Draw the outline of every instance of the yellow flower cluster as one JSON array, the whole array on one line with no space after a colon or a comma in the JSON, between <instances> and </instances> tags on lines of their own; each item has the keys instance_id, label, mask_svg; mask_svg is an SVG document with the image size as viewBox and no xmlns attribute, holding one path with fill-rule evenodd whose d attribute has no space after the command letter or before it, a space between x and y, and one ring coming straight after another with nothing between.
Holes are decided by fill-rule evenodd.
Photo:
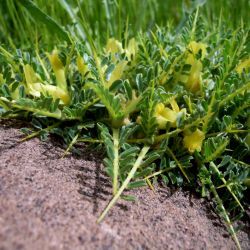
<instances>
[{"instance_id":1,"label":"yellow flower cluster","mask_svg":"<svg viewBox=\"0 0 250 250\"><path fill-rule=\"evenodd\" d=\"M48 55L52 68L56 77L57 86L52 85L47 83L42 83L42 80L39 75L35 73L31 65L27 64L23 66L26 81L27 89L27 93L36 97L40 97L42 95L41 94L50 96L54 99L58 99L59 98L63 104L67 104L70 102L70 98L69 94L67 90L67 86L64 67L58 55L58 51L53 51L52 54Z\"/></svg>"},{"instance_id":2,"label":"yellow flower cluster","mask_svg":"<svg viewBox=\"0 0 250 250\"><path fill-rule=\"evenodd\" d=\"M109 88L112 84L114 82L117 80L121 79L127 66L127 62L132 61L135 57L137 50L137 44L134 38L130 40L126 49L123 49L122 44L117 40L113 38L110 38L107 42L105 49L105 53L110 53L111 55L112 60L115 65L114 69L111 73L109 79L105 80L105 87ZM83 59L81 56L78 56L76 61L78 70L82 75L82 76L85 75L88 70L88 68ZM125 53L127 58L128 58L128 61L125 61L127 60L118 61L117 57L116 56L117 53ZM101 59L97 58L97 62L99 65L101 72L101 74L105 74L104 73L107 68L106 65L102 67L100 65L100 60Z\"/></svg>"},{"instance_id":3,"label":"yellow flower cluster","mask_svg":"<svg viewBox=\"0 0 250 250\"><path fill-rule=\"evenodd\" d=\"M185 114L186 114L186 109L180 109L175 99L171 99L170 104L171 108L167 107L162 103L157 104L155 108L155 116L158 124L158 128L161 129L165 129L168 122L172 127L176 127L176 121L178 116L181 112ZM185 131L183 142L185 149L186 147L191 154L197 150L198 152L201 151L202 145L205 138L205 134L197 128L195 132Z\"/></svg>"},{"instance_id":4,"label":"yellow flower cluster","mask_svg":"<svg viewBox=\"0 0 250 250\"><path fill-rule=\"evenodd\" d=\"M165 129L168 122L174 127L176 126L176 123L177 117L180 112L184 112L186 115L186 109L182 109L180 110L178 105L174 98L170 102L171 108L167 107L162 103L158 103L155 108L155 115L158 125L159 129Z\"/></svg>"},{"instance_id":5,"label":"yellow flower cluster","mask_svg":"<svg viewBox=\"0 0 250 250\"><path fill-rule=\"evenodd\" d=\"M122 78L122 76L126 68L128 61L123 60L119 62L117 62L116 57L116 53L125 53L129 61L133 60L134 56L135 57L137 49L137 45L135 39L133 38L130 40L126 49L123 49L122 44L117 40L113 38L110 38L108 41L105 49L107 53L111 53L112 59L115 64L116 62L116 64L115 68L111 74L107 84L109 86L115 81Z\"/></svg>"},{"instance_id":6,"label":"yellow flower cluster","mask_svg":"<svg viewBox=\"0 0 250 250\"><path fill-rule=\"evenodd\" d=\"M122 44L117 40L113 38L110 38L107 43L106 47L106 51L107 53L111 53L113 60L115 60L115 54L118 53L125 53L129 61L130 61L135 57L137 50L137 44L134 38L130 39L128 43L128 45L126 49L123 49Z\"/></svg>"}]
</instances>

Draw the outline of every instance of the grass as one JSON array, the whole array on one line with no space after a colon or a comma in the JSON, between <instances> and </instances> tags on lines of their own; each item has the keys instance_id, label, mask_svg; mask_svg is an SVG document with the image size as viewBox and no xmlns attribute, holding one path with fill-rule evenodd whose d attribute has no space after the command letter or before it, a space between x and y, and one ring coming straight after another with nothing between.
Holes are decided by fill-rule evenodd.
<instances>
[{"instance_id":1,"label":"grass","mask_svg":"<svg viewBox=\"0 0 250 250\"><path fill-rule=\"evenodd\" d=\"M105 168L112 181L113 189L113 197L97 221L101 222L118 199L134 200L135 197L122 195L125 189L137 188L146 185L152 188L156 180L164 185L187 186L196 190L203 196L213 200L214 206L240 249L234 221L246 216L245 210L249 205L247 198L249 190L249 100L250 81L249 76L249 22L247 18L249 1L171 1L151 0L138 2L134 0L115 1L71 1L61 0L48 2L44 0L28 1L9 0L1 2L0 17L0 114L2 118L19 118L29 120L34 127L34 131L23 130L28 136L23 140L38 136L45 140L50 133L63 137L68 146L65 153L72 149L77 142L86 142L106 150Z\"/></svg>"},{"instance_id":2,"label":"grass","mask_svg":"<svg viewBox=\"0 0 250 250\"><path fill-rule=\"evenodd\" d=\"M108 37L114 37L121 40L123 32L128 32L128 36L134 37L140 31L148 31L156 26L165 27L169 25L180 29L187 19L189 14L192 13L197 6L201 6L201 15L205 17L206 21L209 25L214 25L220 16L225 20L231 20L227 24L229 27L236 28L243 22L249 25L248 10L250 6L249 0L241 0L237 1L231 0L226 1L208 0L198 0L194 1L188 0L183 1L181 0L143 0L139 1L135 0L103 0L93 1L89 0L85 1L79 0L58 0L56 1L36 0L35 3L41 10L56 21L61 26L70 32L75 39L80 39L85 40L89 33L97 45L104 46ZM40 22L36 14L27 12L20 4L30 1L10 0L1 0L0 19L0 40L9 43L13 46L25 47L35 42L37 35L47 47L48 45L51 50L61 39L57 37L57 32L49 31L40 19Z\"/></svg>"}]
</instances>

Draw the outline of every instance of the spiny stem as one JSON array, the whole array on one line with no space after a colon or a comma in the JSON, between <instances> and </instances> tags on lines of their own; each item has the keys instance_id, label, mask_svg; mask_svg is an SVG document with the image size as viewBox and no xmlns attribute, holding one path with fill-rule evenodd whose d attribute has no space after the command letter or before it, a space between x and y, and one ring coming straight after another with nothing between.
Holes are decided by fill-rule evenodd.
<instances>
[{"instance_id":1,"label":"spiny stem","mask_svg":"<svg viewBox=\"0 0 250 250\"><path fill-rule=\"evenodd\" d=\"M12 104L13 107L21 110L25 110L36 114L39 115L45 116L57 119L59 120L62 119L62 116L61 112L56 113L48 112L50 111L35 108L26 106L22 106L17 104Z\"/></svg>"},{"instance_id":2,"label":"spiny stem","mask_svg":"<svg viewBox=\"0 0 250 250\"><path fill-rule=\"evenodd\" d=\"M204 118L204 122L203 125L202 130L205 134L207 131L208 125L210 121L210 119L213 115L214 114L212 110L213 110L214 104L216 100L215 95L216 95L216 91L214 91L212 95L212 96L211 100L209 104L207 113Z\"/></svg>"},{"instance_id":3,"label":"spiny stem","mask_svg":"<svg viewBox=\"0 0 250 250\"><path fill-rule=\"evenodd\" d=\"M232 119L233 119L238 116L238 115L242 113L243 110L250 107L250 105L248 103L244 103L243 105L239 107L234 111L232 115Z\"/></svg>"},{"instance_id":4,"label":"spiny stem","mask_svg":"<svg viewBox=\"0 0 250 250\"><path fill-rule=\"evenodd\" d=\"M141 164L150 147L148 146L144 146L140 152L140 153L137 159L127 177L118 191L104 210L100 216L97 221L97 223L100 223L104 218L108 212L114 205L128 185L131 179L132 179L138 168Z\"/></svg>"},{"instance_id":5,"label":"spiny stem","mask_svg":"<svg viewBox=\"0 0 250 250\"><path fill-rule=\"evenodd\" d=\"M211 137L216 136L220 134L228 133L230 134L245 133L249 133L250 131L250 129L246 130L229 130L217 132L213 133L207 134L207 137Z\"/></svg>"},{"instance_id":6,"label":"spiny stem","mask_svg":"<svg viewBox=\"0 0 250 250\"><path fill-rule=\"evenodd\" d=\"M63 158L66 156L69 151L77 141L79 134L79 132L73 139L63 154L62 157Z\"/></svg>"},{"instance_id":7,"label":"spiny stem","mask_svg":"<svg viewBox=\"0 0 250 250\"><path fill-rule=\"evenodd\" d=\"M154 193L155 189L152 183L151 183L150 179L146 179L144 178L150 189L151 189Z\"/></svg>"},{"instance_id":8,"label":"spiny stem","mask_svg":"<svg viewBox=\"0 0 250 250\"><path fill-rule=\"evenodd\" d=\"M161 170L158 171L153 173L154 174L151 174L145 177L144 180L146 180L159 175L166 172L170 171L176 168L177 167L171 167Z\"/></svg>"},{"instance_id":9,"label":"spiny stem","mask_svg":"<svg viewBox=\"0 0 250 250\"><path fill-rule=\"evenodd\" d=\"M248 164L242 161L232 158L233 161L238 163L246 167L250 168L250 164Z\"/></svg>"},{"instance_id":10,"label":"spiny stem","mask_svg":"<svg viewBox=\"0 0 250 250\"><path fill-rule=\"evenodd\" d=\"M201 122L204 117L200 118L199 118L193 122L189 124L185 125L186 126L182 129L179 129L179 128L161 135L155 136L154 141L156 143L161 142L163 140L176 135L184 131L185 130L197 125ZM131 143L147 143L148 141L149 140L144 138L142 139L129 139L128 142Z\"/></svg>"},{"instance_id":11,"label":"spiny stem","mask_svg":"<svg viewBox=\"0 0 250 250\"><path fill-rule=\"evenodd\" d=\"M197 126L204 118L205 117L200 117L202 118L199 118L189 124L185 125L183 129L178 128L175 130L162 135L156 136L155 138L155 142L159 142L163 140L178 134L194 126Z\"/></svg>"},{"instance_id":12,"label":"spiny stem","mask_svg":"<svg viewBox=\"0 0 250 250\"><path fill-rule=\"evenodd\" d=\"M58 120L65 121L72 121L77 120L81 121L82 118L78 116L72 117L65 117L59 109L58 112L54 112L54 113L49 111L33 107L24 106L16 104L11 103L12 107L22 110L23 110L34 113L34 114L43 116L48 117L54 118Z\"/></svg>"},{"instance_id":13,"label":"spiny stem","mask_svg":"<svg viewBox=\"0 0 250 250\"><path fill-rule=\"evenodd\" d=\"M33 133L32 133L24 138L19 141L22 142L23 142L37 136L38 135L43 131L47 131L47 132L53 129L54 128L58 127L59 126L61 122L59 122L54 124L50 126L49 126L46 128L40 130Z\"/></svg>"},{"instance_id":14,"label":"spiny stem","mask_svg":"<svg viewBox=\"0 0 250 250\"><path fill-rule=\"evenodd\" d=\"M113 194L114 196L117 192L118 188L118 182L119 164L119 129L115 129L114 127L113 132L113 138L114 148L114 152L113 171Z\"/></svg>"},{"instance_id":15,"label":"spiny stem","mask_svg":"<svg viewBox=\"0 0 250 250\"><path fill-rule=\"evenodd\" d=\"M155 137L155 141L158 142L159 142L170 137L178 134L184 130L181 129L177 129L171 132L165 133L167 134L160 135Z\"/></svg>"},{"instance_id":16,"label":"spiny stem","mask_svg":"<svg viewBox=\"0 0 250 250\"><path fill-rule=\"evenodd\" d=\"M235 200L243 211L245 211L239 200L234 193L231 188L227 183L225 179L223 178L225 177L220 177L221 180L229 191ZM219 176L221 176L221 174L219 170L215 164L213 163L215 162L210 162L210 165L213 169L218 175Z\"/></svg>"},{"instance_id":17,"label":"spiny stem","mask_svg":"<svg viewBox=\"0 0 250 250\"><path fill-rule=\"evenodd\" d=\"M215 187L210 178L208 179L209 183L210 189L214 196L217 203L221 210L223 214L224 219L228 228L229 232L231 232L233 238L236 244L238 249L241 249L241 247L236 234L230 219L226 210L217 192Z\"/></svg>"},{"instance_id":18,"label":"spiny stem","mask_svg":"<svg viewBox=\"0 0 250 250\"><path fill-rule=\"evenodd\" d=\"M243 86L235 91L231 94L229 95L225 98L219 103L219 107L221 107L227 103L227 102L231 100L236 96L239 94L241 94L241 93L250 89L250 82L249 82Z\"/></svg>"}]
</instances>

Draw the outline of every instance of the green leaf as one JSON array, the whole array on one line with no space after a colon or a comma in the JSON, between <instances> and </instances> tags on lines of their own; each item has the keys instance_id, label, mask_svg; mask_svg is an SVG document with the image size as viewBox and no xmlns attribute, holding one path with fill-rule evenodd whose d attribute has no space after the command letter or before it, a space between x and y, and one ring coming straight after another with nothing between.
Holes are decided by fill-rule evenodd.
<instances>
[{"instance_id":1,"label":"green leaf","mask_svg":"<svg viewBox=\"0 0 250 250\"><path fill-rule=\"evenodd\" d=\"M204 144L204 156L205 154L204 162L209 162L214 160L218 158L225 150L229 142L228 138L222 137L213 137L207 139Z\"/></svg>"},{"instance_id":2,"label":"green leaf","mask_svg":"<svg viewBox=\"0 0 250 250\"><path fill-rule=\"evenodd\" d=\"M149 96L146 97L143 103L143 105L141 113L141 125L143 130L146 135L147 138L151 139L154 134L155 133L157 128L157 124L155 116L155 111L156 101L150 93Z\"/></svg>"},{"instance_id":3,"label":"green leaf","mask_svg":"<svg viewBox=\"0 0 250 250\"><path fill-rule=\"evenodd\" d=\"M35 21L38 21L46 25L46 26L50 31L52 33L56 34L66 41L69 42L71 42L70 38L68 34L58 23L45 13L30 0L18 0L18 1L22 6L26 8L30 15L35 18Z\"/></svg>"},{"instance_id":4,"label":"green leaf","mask_svg":"<svg viewBox=\"0 0 250 250\"><path fill-rule=\"evenodd\" d=\"M106 80L109 80L111 74L115 68L115 65L114 64L110 64L107 68L105 72L105 76Z\"/></svg>"},{"instance_id":5,"label":"green leaf","mask_svg":"<svg viewBox=\"0 0 250 250\"><path fill-rule=\"evenodd\" d=\"M143 180L138 181L130 182L127 187L129 189L131 189L145 186L146 184L147 183Z\"/></svg>"},{"instance_id":6,"label":"green leaf","mask_svg":"<svg viewBox=\"0 0 250 250\"><path fill-rule=\"evenodd\" d=\"M121 195L121 197L120 198L127 201L132 201L132 202L136 201L136 197L131 195Z\"/></svg>"},{"instance_id":7,"label":"green leaf","mask_svg":"<svg viewBox=\"0 0 250 250\"><path fill-rule=\"evenodd\" d=\"M114 96L109 90L98 84L89 83L85 85L86 88L90 87L89 88L93 89L96 94L100 99L107 109L112 119L115 120L122 119L124 115L122 111L122 108L118 96Z\"/></svg>"}]
</instances>

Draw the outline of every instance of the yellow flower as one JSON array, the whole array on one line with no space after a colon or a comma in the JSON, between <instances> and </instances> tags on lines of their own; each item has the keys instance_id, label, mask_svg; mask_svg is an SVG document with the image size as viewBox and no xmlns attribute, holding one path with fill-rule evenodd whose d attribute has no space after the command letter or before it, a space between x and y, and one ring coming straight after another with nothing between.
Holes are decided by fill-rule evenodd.
<instances>
[{"instance_id":1,"label":"yellow flower","mask_svg":"<svg viewBox=\"0 0 250 250\"><path fill-rule=\"evenodd\" d=\"M60 88L57 86L52 85L48 84L41 84L39 87L41 91L44 95L48 94L50 96L54 99L59 99L65 104L69 104L70 102L70 97L68 93L64 90Z\"/></svg>"},{"instance_id":2,"label":"yellow flower","mask_svg":"<svg viewBox=\"0 0 250 250\"><path fill-rule=\"evenodd\" d=\"M117 40L113 38L112 38L108 39L108 41L106 47L106 51L109 53L113 54L117 53L121 53L123 52L122 43L121 43Z\"/></svg>"},{"instance_id":3,"label":"yellow flower","mask_svg":"<svg viewBox=\"0 0 250 250\"><path fill-rule=\"evenodd\" d=\"M185 64L188 64L192 66L188 75L181 74L178 78L178 80L184 83L185 87L189 90L194 93L200 91L202 83L202 68L203 70L202 62L198 59L196 59L196 55L201 51L201 60L202 58L203 60L206 55L206 45L202 43L198 43L194 41L192 41L188 46L186 52L187 58L186 56Z\"/></svg>"},{"instance_id":4,"label":"yellow flower","mask_svg":"<svg viewBox=\"0 0 250 250\"><path fill-rule=\"evenodd\" d=\"M126 55L131 62L132 59L136 59L135 58L137 51L137 47L138 49L136 41L133 37L132 39L130 39L126 50L124 51L126 51Z\"/></svg>"},{"instance_id":5,"label":"yellow flower","mask_svg":"<svg viewBox=\"0 0 250 250\"><path fill-rule=\"evenodd\" d=\"M32 67L28 64L27 64L23 66L24 72L24 73L26 81L27 88L28 90L28 94L30 94L36 97L40 97L40 90L37 89L40 89L36 86L40 84L41 80L39 76L35 73Z\"/></svg>"},{"instance_id":6,"label":"yellow flower","mask_svg":"<svg viewBox=\"0 0 250 250\"><path fill-rule=\"evenodd\" d=\"M178 105L174 99L173 98L170 102L171 108L173 109L171 109L167 107L162 103L157 104L155 108L155 115L158 125L159 129L165 129L168 122L170 122L173 127L175 127L178 114L181 112L182 112L186 113L186 109L184 109L180 110Z\"/></svg>"},{"instance_id":7,"label":"yellow flower","mask_svg":"<svg viewBox=\"0 0 250 250\"><path fill-rule=\"evenodd\" d=\"M194 41L190 42L188 46L188 51L189 49L192 53L188 55L192 55L193 57L198 54L201 49L201 59L204 59L206 55L207 52L206 51L207 45L203 43L198 43Z\"/></svg>"},{"instance_id":8,"label":"yellow flower","mask_svg":"<svg viewBox=\"0 0 250 250\"><path fill-rule=\"evenodd\" d=\"M189 133L185 135L183 141L185 149L186 147L192 154L196 149L199 153L199 150L200 152L202 147L203 141L205 138L205 134L201 131L198 129L195 130L197 131L190 133Z\"/></svg>"},{"instance_id":9,"label":"yellow flower","mask_svg":"<svg viewBox=\"0 0 250 250\"><path fill-rule=\"evenodd\" d=\"M59 52L57 50L53 50L51 54L48 54L48 57L50 61L52 67L54 71L56 71L64 68L64 67L59 57Z\"/></svg>"},{"instance_id":10,"label":"yellow flower","mask_svg":"<svg viewBox=\"0 0 250 250\"><path fill-rule=\"evenodd\" d=\"M122 43L117 40L113 38L109 38L105 49L107 53L111 53L112 60L115 65L115 67L106 83L106 87L109 88L112 84L115 81L121 79L123 75L128 63L127 60L123 60L119 61L119 59L115 57L116 52L117 53L125 53L129 61L135 58L135 55L137 51L137 44L134 38L130 40L126 49L123 49L122 44ZM107 65L103 65L105 66L100 66L102 73L103 75L107 67ZM97 63L100 65L100 62Z\"/></svg>"},{"instance_id":11,"label":"yellow flower","mask_svg":"<svg viewBox=\"0 0 250 250\"><path fill-rule=\"evenodd\" d=\"M110 87L114 81L121 79L127 64L127 62L126 61L122 61L117 64L112 72L108 81L108 87Z\"/></svg>"},{"instance_id":12,"label":"yellow flower","mask_svg":"<svg viewBox=\"0 0 250 250\"><path fill-rule=\"evenodd\" d=\"M41 78L35 73L32 67L28 64L24 65L24 73L26 81L27 89L28 94L29 94L35 97L39 97L42 95L41 94L50 96L54 99L58 99L58 98L63 102L61 103L68 104L70 101L70 97L67 91L57 86L52 85L48 84L44 84L41 82Z\"/></svg>"},{"instance_id":13,"label":"yellow flower","mask_svg":"<svg viewBox=\"0 0 250 250\"><path fill-rule=\"evenodd\" d=\"M83 59L80 55L78 55L76 60L78 71L82 74L80 75L84 76L88 70L88 68Z\"/></svg>"},{"instance_id":14,"label":"yellow flower","mask_svg":"<svg viewBox=\"0 0 250 250\"><path fill-rule=\"evenodd\" d=\"M109 88L112 84L115 81L121 79L125 70L127 65L127 61L121 61L116 64L114 69L110 74L108 79L105 79L105 72L108 66L107 65L101 66L101 61L99 57L98 57L96 61L97 64L100 71L100 74L102 74L104 83L103 83L105 88Z\"/></svg>"},{"instance_id":15,"label":"yellow flower","mask_svg":"<svg viewBox=\"0 0 250 250\"><path fill-rule=\"evenodd\" d=\"M65 70L63 64L60 59L59 56L59 52L56 50L55 50L50 54L48 54L48 57L50 61L52 68L56 77L57 86L61 88L62 89L67 90L67 84L65 74Z\"/></svg>"},{"instance_id":16,"label":"yellow flower","mask_svg":"<svg viewBox=\"0 0 250 250\"><path fill-rule=\"evenodd\" d=\"M113 61L115 61L115 54L118 53L125 53L129 61L130 61L135 58L135 57L137 50L138 47L137 46L136 40L134 38L130 39L128 43L127 48L124 49L122 46L122 43L117 40L113 38L109 38L105 48L107 53L111 53Z\"/></svg>"},{"instance_id":17,"label":"yellow flower","mask_svg":"<svg viewBox=\"0 0 250 250\"><path fill-rule=\"evenodd\" d=\"M247 71L249 71L250 69L250 58L249 58L247 59L246 59L239 63L239 64L236 68L237 73L240 74L242 73L244 69Z\"/></svg>"},{"instance_id":18,"label":"yellow flower","mask_svg":"<svg viewBox=\"0 0 250 250\"><path fill-rule=\"evenodd\" d=\"M28 64L25 64L23 68L25 77L27 84L31 84L33 83L41 80L38 74L36 74L32 67Z\"/></svg>"}]
</instances>

